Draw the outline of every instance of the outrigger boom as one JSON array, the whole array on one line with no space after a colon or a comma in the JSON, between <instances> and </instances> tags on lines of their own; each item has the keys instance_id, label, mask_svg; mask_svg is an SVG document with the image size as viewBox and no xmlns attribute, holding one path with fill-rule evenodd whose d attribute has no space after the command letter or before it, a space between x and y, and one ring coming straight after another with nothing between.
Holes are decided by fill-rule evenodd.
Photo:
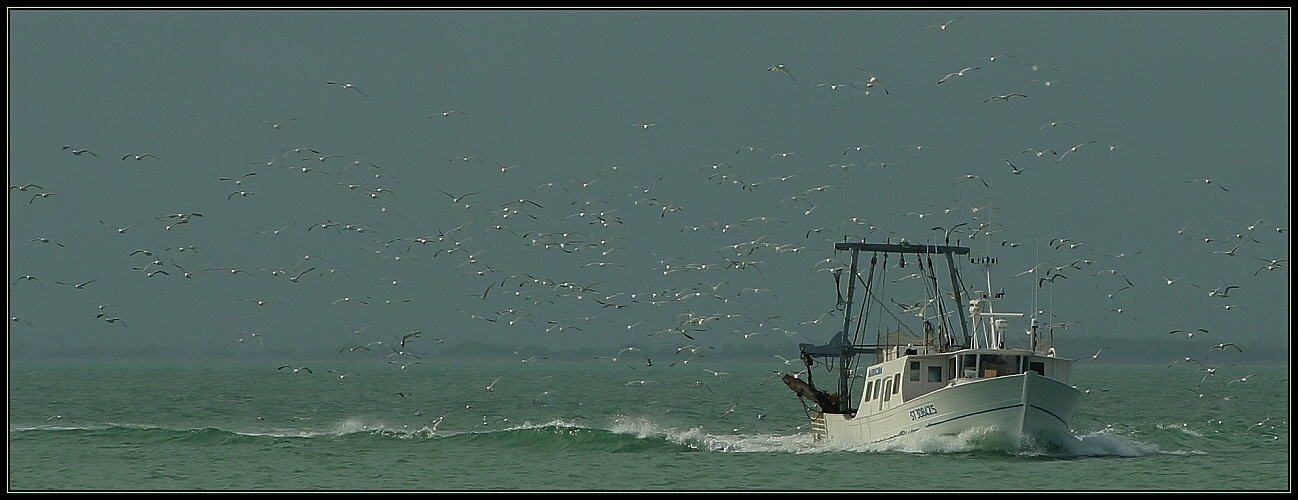
<instances>
[{"instance_id":1,"label":"outrigger boom","mask_svg":"<svg viewBox=\"0 0 1298 500\"><path fill-rule=\"evenodd\" d=\"M839 296L839 306L844 312L842 331L823 346L804 343L799 345L804 363L810 366L813 358L838 358L839 385L837 394L830 397L815 398L825 412L840 413L850 413L854 411L849 383L852 371L850 365L858 354L880 354L880 346L876 344L860 344L851 334L853 302L858 275L859 255L861 251L889 254L894 253L903 255L902 262L904 266L904 254L927 255L939 254L945 255L955 304L954 313L959 317L961 337L958 345L950 341L948 334L950 330L946 322L947 314L939 315L940 353L954 348L969 348L971 339L960 276L954 260L954 255L967 255L971 251L968 247L941 245L931 245L908 243L870 243L862 242L835 242L835 251L852 251L852 256L849 271L849 282L846 300ZM864 282L867 287L871 285L878 256L874 254L871 258L871 269L869 278ZM835 273L835 279L840 280L841 269ZM927 266L933 270L931 257ZM930 274L929 279L936 281L936 276ZM925 322L926 331L932 324ZM808 383L811 378L808 370ZM832 400L832 404L825 403Z\"/></svg>"}]
</instances>

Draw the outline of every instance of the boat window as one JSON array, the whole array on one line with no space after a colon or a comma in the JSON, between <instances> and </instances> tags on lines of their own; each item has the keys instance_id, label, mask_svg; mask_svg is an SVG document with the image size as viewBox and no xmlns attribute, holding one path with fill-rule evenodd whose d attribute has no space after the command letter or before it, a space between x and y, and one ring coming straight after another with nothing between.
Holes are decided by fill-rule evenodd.
<instances>
[{"instance_id":1,"label":"boat window","mask_svg":"<svg viewBox=\"0 0 1298 500\"><path fill-rule=\"evenodd\" d=\"M873 387L874 381L869 381L865 390L864 395L864 400L867 402L871 400L871 392Z\"/></svg>"},{"instance_id":2,"label":"boat window","mask_svg":"<svg viewBox=\"0 0 1298 500\"><path fill-rule=\"evenodd\" d=\"M897 394L899 390L900 386L900 381L901 373L894 374L892 385L892 394ZM917 380L918 371L916 368L916 378Z\"/></svg>"},{"instance_id":3,"label":"boat window","mask_svg":"<svg viewBox=\"0 0 1298 500\"><path fill-rule=\"evenodd\" d=\"M989 378L1003 375L1012 374L1011 367L1006 356L1000 355L989 355L981 355L981 365L983 376Z\"/></svg>"},{"instance_id":4,"label":"boat window","mask_svg":"<svg viewBox=\"0 0 1298 500\"><path fill-rule=\"evenodd\" d=\"M920 379L920 362L916 361L910 361L909 381L918 382Z\"/></svg>"},{"instance_id":5,"label":"boat window","mask_svg":"<svg viewBox=\"0 0 1298 500\"><path fill-rule=\"evenodd\" d=\"M961 362L963 377L968 378L977 378L977 362L978 356L974 355L965 355L961 357Z\"/></svg>"},{"instance_id":6,"label":"boat window","mask_svg":"<svg viewBox=\"0 0 1298 500\"><path fill-rule=\"evenodd\" d=\"M1029 363L1030 367L1030 370L1037 372L1040 375L1044 376L1045 374L1044 366L1044 362L1033 361Z\"/></svg>"},{"instance_id":7,"label":"boat window","mask_svg":"<svg viewBox=\"0 0 1298 500\"><path fill-rule=\"evenodd\" d=\"M873 394L873 399L878 399L880 394L879 394L882 384L882 380L875 380L875 384Z\"/></svg>"},{"instance_id":8,"label":"boat window","mask_svg":"<svg viewBox=\"0 0 1298 500\"><path fill-rule=\"evenodd\" d=\"M928 366L928 382L943 382L942 371L942 366Z\"/></svg>"},{"instance_id":9,"label":"boat window","mask_svg":"<svg viewBox=\"0 0 1298 500\"><path fill-rule=\"evenodd\" d=\"M890 400L890 397L892 393L892 379L885 379L883 394L885 402Z\"/></svg>"}]
</instances>

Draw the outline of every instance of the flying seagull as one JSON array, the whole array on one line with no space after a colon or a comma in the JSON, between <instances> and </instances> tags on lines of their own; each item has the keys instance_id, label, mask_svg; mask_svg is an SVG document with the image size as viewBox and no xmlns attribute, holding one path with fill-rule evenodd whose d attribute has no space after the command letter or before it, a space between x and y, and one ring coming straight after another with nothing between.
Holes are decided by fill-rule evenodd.
<instances>
[{"instance_id":1,"label":"flying seagull","mask_svg":"<svg viewBox=\"0 0 1298 500\"><path fill-rule=\"evenodd\" d=\"M944 82L953 77L963 77L967 71L977 70L981 68L978 67L967 67L957 72L951 73L946 75L936 83L940 84Z\"/></svg>"},{"instance_id":2,"label":"flying seagull","mask_svg":"<svg viewBox=\"0 0 1298 500\"><path fill-rule=\"evenodd\" d=\"M984 100L984 103L990 102L992 100L996 99L1000 99L1005 101L1009 101L1013 97L1021 97L1026 98L1027 96L1023 94L1015 93L1008 94L996 96L992 96Z\"/></svg>"},{"instance_id":3,"label":"flying seagull","mask_svg":"<svg viewBox=\"0 0 1298 500\"><path fill-rule=\"evenodd\" d=\"M351 89L355 90L360 93L364 96L368 97L368 95L366 94L358 88L357 88L351 83L343 83L328 81L327 84L334 85L338 85L344 89Z\"/></svg>"},{"instance_id":4,"label":"flying seagull","mask_svg":"<svg viewBox=\"0 0 1298 500\"><path fill-rule=\"evenodd\" d=\"M768 68L767 71L776 71L784 73L789 76L796 82L796 78L787 70L783 64L778 64Z\"/></svg>"}]
</instances>

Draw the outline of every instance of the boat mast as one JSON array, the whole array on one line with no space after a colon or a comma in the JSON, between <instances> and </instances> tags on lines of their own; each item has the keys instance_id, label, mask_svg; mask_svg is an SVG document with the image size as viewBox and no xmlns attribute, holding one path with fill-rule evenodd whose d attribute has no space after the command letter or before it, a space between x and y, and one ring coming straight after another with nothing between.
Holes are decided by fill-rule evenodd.
<instances>
[{"instance_id":1,"label":"boat mast","mask_svg":"<svg viewBox=\"0 0 1298 500\"><path fill-rule=\"evenodd\" d=\"M859 253L863 251L882 253L944 254L947 260L955 303L955 312L959 315L964 347L968 347L971 337L968 318L958 272L954 260L954 255L968 255L969 247L938 245L928 245L908 243L869 243L857 242L835 242L835 251L852 251L852 258L849 270L849 286L844 308L843 328L826 345L799 344L802 354L811 358L838 358L839 383L837 409L844 413L851 412L850 375L850 366L852 358L861 354L878 354L879 345L857 345L849 335L853 320L851 313L854 300L855 285L858 279ZM872 270L877 263L877 255L871 257Z\"/></svg>"},{"instance_id":2,"label":"boat mast","mask_svg":"<svg viewBox=\"0 0 1298 500\"><path fill-rule=\"evenodd\" d=\"M838 347L843 350L838 358L838 371L839 375L838 386L839 401L838 401L839 411L844 412L850 411L851 403L849 381L850 383L849 366L852 356L848 355L845 348L856 343L849 335L852 321L852 309L855 287L858 277L858 269L859 249L853 248L849 271L849 285L844 310L843 327L836 339L839 340ZM876 262L872 258L872 265Z\"/></svg>"}]
</instances>

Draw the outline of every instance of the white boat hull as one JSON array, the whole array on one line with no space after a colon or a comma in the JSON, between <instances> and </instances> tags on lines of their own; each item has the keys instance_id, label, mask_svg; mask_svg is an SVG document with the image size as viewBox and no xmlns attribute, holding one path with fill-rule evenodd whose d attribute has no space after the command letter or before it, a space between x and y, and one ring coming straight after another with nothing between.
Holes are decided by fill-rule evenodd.
<instances>
[{"instance_id":1,"label":"white boat hull","mask_svg":"<svg viewBox=\"0 0 1298 500\"><path fill-rule=\"evenodd\" d=\"M1023 374L964 380L904 402L894 401L892 405L873 401L865 403L855 416L831 413L813 414L813 427L831 442L847 445L869 445L881 443L917 433L933 435L957 435L970 429L984 429L1004 433L1026 445L1062 447L1072 436L1069 430L1071 420L1081 403L1083 394L1073 387L1030 371Z\"/></svg>"}]
</instances>

